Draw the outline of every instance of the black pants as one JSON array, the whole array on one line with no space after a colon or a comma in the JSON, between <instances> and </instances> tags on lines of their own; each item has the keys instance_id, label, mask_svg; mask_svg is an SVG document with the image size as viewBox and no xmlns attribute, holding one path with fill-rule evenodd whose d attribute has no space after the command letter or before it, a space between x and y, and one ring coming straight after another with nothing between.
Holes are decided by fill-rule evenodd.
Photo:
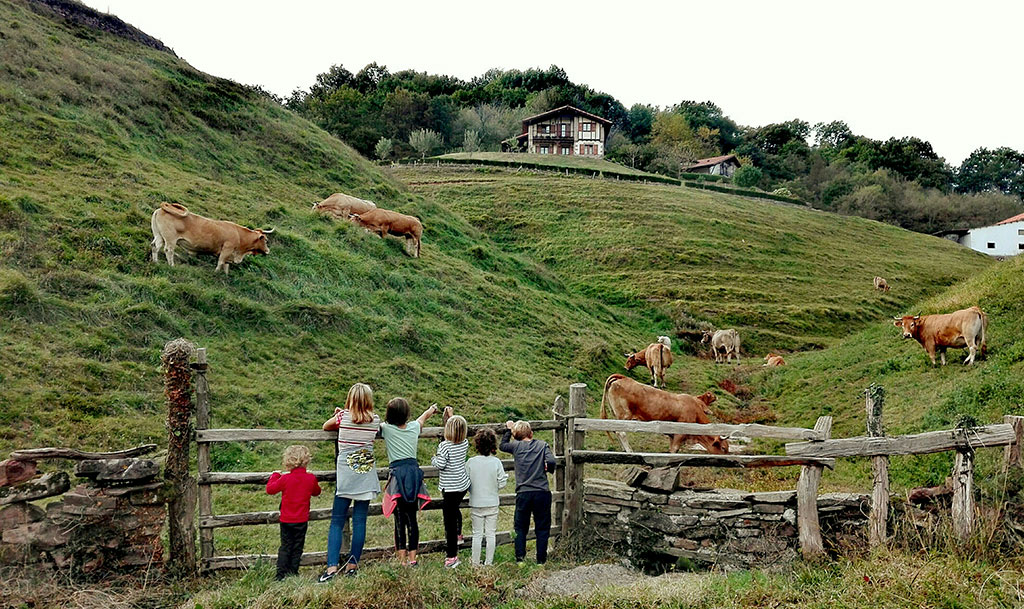
<instances>
[{"instance_id":1,"label":"black pants","mask_svg":"<svg viewBox=\"0 0 1024 609\"><path fill-rule=\"evenodd\" d=\"M448 558L455 558L458 554L458 537L462 531L463 520L460 505L467 491L466 490L455 492L442 492L442 509L446 543L446 553Z\"/></svg>"},{"instance_id":2,"label":"black pants","mask_svg":"<svg viewBox=\"0 0 1024 609\"><path fill-rule=\"evenodd\" d=\"M417 519L418 505L418 500L408 502L399 496L394 514L395 520L395 544L396 550L403 550L414 551L418 550L419 532Z\"/></svg>"},{"instance_id":3,"label":"black pants","mask_svg":"<svg viewBox=\"0 0 1024 609\"><path fill-rule=\"evenodd\" d=\"M279 581L289 575L297 575L303 552L308 523L302 523L280 523L280 548L278 553L276 577Z\"/></svg>"},{"instance_id":4,"label":"black pants","mask_svg":"<svg viewBox=\"0 0 1024 609\"><path fill-rule=\"evenodd\" d=\"M526 538L529 531L530 519L532 514L536 530L536 541L537 563L542 564L546 563L547 547L550 533L552 497L550 491L526 491L517 493L514 516L515 543L514 544L516 561L522 561L526 554Z\"/></svg>"}]
</instances>

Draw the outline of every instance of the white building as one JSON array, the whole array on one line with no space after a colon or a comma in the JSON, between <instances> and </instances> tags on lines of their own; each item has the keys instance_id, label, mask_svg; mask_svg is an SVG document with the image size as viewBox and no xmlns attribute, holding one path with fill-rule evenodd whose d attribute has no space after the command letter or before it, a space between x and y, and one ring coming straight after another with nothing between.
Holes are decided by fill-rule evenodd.
<instances>
[{"instance_id":1,"label":"white building","mask_svg":"<svg viewBox=\"0 0 1024 609\"><path fill-rule=\"evenodd\" d=\"M995 256L1013 256L1024 252L1024 214L1019 214L999 222L994 225L970 229L947 230L937 234L980 252Z\"/></svg>"}]
</instances>

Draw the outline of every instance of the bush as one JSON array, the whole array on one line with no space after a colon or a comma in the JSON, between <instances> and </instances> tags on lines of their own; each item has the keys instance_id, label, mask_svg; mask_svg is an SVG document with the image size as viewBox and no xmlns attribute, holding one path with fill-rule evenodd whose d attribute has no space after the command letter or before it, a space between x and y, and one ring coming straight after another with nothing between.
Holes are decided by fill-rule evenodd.
<instances>
[{"instance_id":1,"label":"bush","mask_svg":"<svg viewBox=\"0 0 1024 609\"><path fill-rule=\"evenodd\" d=\"M763 172L759 168L748 165L738 168L733 176L733 182L738 186L745 188L755 187L759 184L763 176Z\"/></svg>"}]
</instances>

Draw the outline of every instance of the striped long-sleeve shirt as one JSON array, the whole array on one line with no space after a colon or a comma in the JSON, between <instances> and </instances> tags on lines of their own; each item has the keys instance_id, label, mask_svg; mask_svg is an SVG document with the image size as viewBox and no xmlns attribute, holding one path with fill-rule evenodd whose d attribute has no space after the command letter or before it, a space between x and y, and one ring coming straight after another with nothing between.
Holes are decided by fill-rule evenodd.
<instances>
[{"instance_id":1,"label":"striped long-sleeve shirt","mask_svg":"<svg viewBox=\"0 0 1024 609\"><path fill-rule=\"evenodd\" d=\"M470 480L466 467L466 460L468 449L468 441L464 440L457 445L445 440L439 443L437 452L431 460L431 464L439 469L439 488L444 492L455 492L464 491L470 487Z\"/></svg>"}]
</instances>

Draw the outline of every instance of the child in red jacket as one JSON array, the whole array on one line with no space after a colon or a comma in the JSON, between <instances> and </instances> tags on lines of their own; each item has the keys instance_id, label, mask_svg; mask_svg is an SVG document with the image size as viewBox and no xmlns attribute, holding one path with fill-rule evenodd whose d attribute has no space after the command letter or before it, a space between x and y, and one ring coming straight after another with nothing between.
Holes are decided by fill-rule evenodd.
<instances>
[{"instance_id":1,"label":"child in red jacket","mask_svg":"<svg viewBox=\"0 0 1024 609\"><path fill-rule=\"evenodd\" d=\"M315 476L307 472L306 468L311 460L311 453L305 446L293 445L286 449L283 456L283 468L290 472L283 475L277 471L272 474L266 486L267 494L282 493L280 508L280 534L281 544L278 554L276 579L280 580L289 575L298 574L298 569L303 551L309 516L310 497L320 495L321 490Z\"/></svg>"}]
</instances>

